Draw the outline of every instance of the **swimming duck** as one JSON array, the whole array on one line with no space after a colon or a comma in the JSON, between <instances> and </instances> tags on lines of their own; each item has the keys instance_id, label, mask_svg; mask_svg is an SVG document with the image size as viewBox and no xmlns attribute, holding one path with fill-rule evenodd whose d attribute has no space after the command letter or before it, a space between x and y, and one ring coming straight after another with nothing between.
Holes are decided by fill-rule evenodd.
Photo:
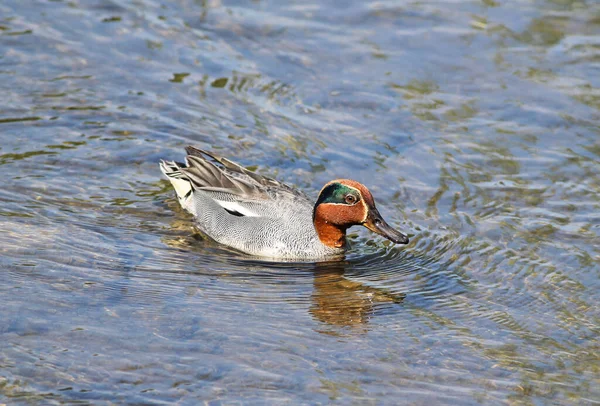
<instances>
[{"instance_id":1,"label":"swimming duck","mask_svg":"<svg viewBox=\"0 0 600 406\"><path fill-rule=\"evenodd\" d=\"M350 179L339 179L328 182L320 192L315 204L302 192L276 180L257 174L227 159L189 145L184 163L161 160L160 167L173 186L181 206L195 217L198 228L205 234L218 242L248 254L263 257L293 259L313 259L340 256L347 247L346 230L353 225L361 225L397 244L407 244L409 240L407 236L388 225L377 210L372 194L364 185Z\"/></svg>"}]
</instances>

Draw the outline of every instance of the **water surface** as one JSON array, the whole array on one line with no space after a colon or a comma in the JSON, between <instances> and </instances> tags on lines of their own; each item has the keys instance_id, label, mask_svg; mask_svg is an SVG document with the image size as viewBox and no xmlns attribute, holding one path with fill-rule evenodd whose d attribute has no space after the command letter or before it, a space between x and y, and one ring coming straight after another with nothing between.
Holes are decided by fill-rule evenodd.
<instances>
[{"instance_id":1,"label":"water surface","mask_svg":"<svg viewBox=\"0 0 600 406\"><path fill-rule=\"evenodd\" d=\"M4 1L0 5L0 158L3 177L0 190L0 298L0 404L201 404L392 404L403 403L518 404L600 404L600 7L595 1L348 1L344 2L216 1ZM184 147L189 144L218 152L259 172L297 186L313 196L331 178L350 177L369 185L387 222L411 235L409 246L394 246L364 230L352 229L353 248L343 261L319 263L274 263L246 257L199 237L158 168L159 158L182 160Z\"/></svg>"}]
</instances>

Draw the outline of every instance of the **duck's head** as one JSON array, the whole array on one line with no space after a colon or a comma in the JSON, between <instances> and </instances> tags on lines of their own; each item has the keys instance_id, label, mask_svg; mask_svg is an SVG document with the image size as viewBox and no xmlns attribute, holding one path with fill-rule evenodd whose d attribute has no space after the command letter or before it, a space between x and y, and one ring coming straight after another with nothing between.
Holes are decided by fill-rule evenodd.
<instances>
[{"instance_id":1,"label":"duck's head","mask_svg":"<svg viewBox=\"0 0 600 406\"><path fill-rule=\"evenodd\" d=\"M320 239L326 246L340 248L345 245L346 229L354 225L362 225L372 231L385 237L396 244L406 244L410 241L407 236L388 225L377 210L372 194L364 185L355 181L346 179L338 179L327 183L321 190L313 212L313 222Z\"/></svg>"}]
</instances>

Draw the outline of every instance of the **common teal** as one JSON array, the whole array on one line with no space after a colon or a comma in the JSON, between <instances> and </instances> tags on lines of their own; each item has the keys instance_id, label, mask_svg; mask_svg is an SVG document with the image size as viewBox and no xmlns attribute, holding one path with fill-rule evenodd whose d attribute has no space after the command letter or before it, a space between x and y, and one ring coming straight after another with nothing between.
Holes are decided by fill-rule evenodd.
<instances>
[{"instance_id":1,"label":"common teal","mask_svg":"<svg viewBox=\"0 0 600 406\"><path fill-rule=\"evenodd\" d=\"M314 205L304 193L276 180L256 174L229 160L189 145L185 164L171 161L161 161L160 168L173 185L181 206L195 216L196 224L202 232L216 241L248 254L265 257L292 259L316 259L342 255L346 247L346 230L353 225L361 225L397 244L407 244L409 240L407 236L389 226L383 219L377 209L372 195L365 186L353 180L339 179L328 182L321 190Z\"/></svg>"}]
</instances>

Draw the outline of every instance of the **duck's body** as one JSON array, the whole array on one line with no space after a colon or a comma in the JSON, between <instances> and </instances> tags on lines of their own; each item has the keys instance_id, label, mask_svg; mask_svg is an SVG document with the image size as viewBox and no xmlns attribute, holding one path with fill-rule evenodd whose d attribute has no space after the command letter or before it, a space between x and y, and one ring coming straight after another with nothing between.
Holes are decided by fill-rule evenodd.
<instances>
[{"instance_id":1,"label":"duck's body","mask_svg":"<svg viewBox=\"0 0 600 406\"><path fill-rule=\"evenodd\" d=\"M408 243L406 236L390 228L381 218L374 205L372 197L366 188L357 182L346 180L333 181L324 187L315 205L304 193L273 179L258 175L226 159L193 147L187 147L186 164L161 161L161 170L173 184L182 207L194 215L198 226L203 233L220 243L252 255L275 258L298 259L313 259L339 256L344 253L346 246L345 231L352 224L362 224L398 243ZM335 198L353 198L357 199L349 204L344 201L338 203ZM347 188L354 196L343 195Z\"/></svg>"}]
</instances>

